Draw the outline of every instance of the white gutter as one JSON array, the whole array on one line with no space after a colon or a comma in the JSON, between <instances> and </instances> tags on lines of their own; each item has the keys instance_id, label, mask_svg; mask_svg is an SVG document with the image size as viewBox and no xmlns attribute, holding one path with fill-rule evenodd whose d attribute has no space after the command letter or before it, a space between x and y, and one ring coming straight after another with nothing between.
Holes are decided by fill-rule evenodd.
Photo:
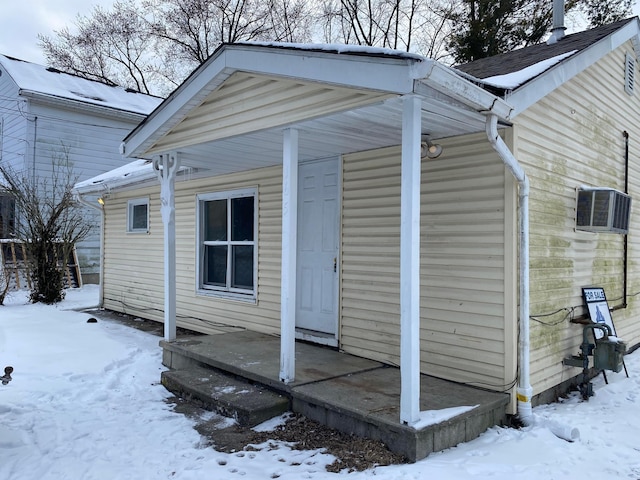
<instances>
[{"instance_id":1,"label":"white gutter","mask_svg":"<svg viewBox=\"0 0 640 480\"><path fill-rule=\"evenodd\" d=\"M517 396L518 415L522 422L528 426L536 423L532 410L531 400L533 392L530 381L530 303L529 244L529 181L524 170L513 155L498 133L497 126L498 117L494 112L486 115L486 132L489 141L504 163L518 182L519 190L519 308L519 366L520 370L516 392ZM557 436L568 441L576 441L580 435L578 429L549 421L544 421L544 425L548 428Z\"/></svg>"},{"instance_id":2,"label":"white gutter","mask_svg":"<svg viewBox=\"0 0 640 480\"><path fill-rule=\"evenodd\" d=\"M95 205L83 198L82 195L76 192L75 195L75 199L80 203L86 206L99 211L101 216L100 239L100 253L99 282L99 307L102 308L104 303L104 284L103 280L104 276L104 234L105 222L104 207Z\"/></svg>"},{"instance_id":3,"label":"white gutter","mask_svg":"<svg viewBox=\"0 0 640 480\"><path fill-rule=\"evenodd\" d=\"M481 113L490 112L505 120L509 119L513 111L511 104L489 92L483 88L462 77L460 72L440 64L435 61L427 59L412 65L411 77L418 82L414 87L414 93L429 95L429 91L424 91L425 87L430 87L447 96L451 97L476 111Z\"/></svg>"}]
</instances>

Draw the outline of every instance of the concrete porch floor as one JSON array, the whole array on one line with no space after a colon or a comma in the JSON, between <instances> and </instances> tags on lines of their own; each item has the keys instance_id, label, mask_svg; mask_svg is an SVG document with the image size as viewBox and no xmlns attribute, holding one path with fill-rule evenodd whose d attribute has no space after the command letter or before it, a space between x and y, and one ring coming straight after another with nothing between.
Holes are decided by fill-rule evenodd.
<instances>
[{"instance_id":1,"label":"concrete porch floor","mask_svg":"<svg viewBox=\"0 0 640 480\"><path fill-rule=\"evenodd\" d=\"M296 342L296 380L288 385L279 381L280 338L247 330L213 335L180 337L174 342L160 341L163 351L163 364L175 372L204 367L225 373L280 394L288 400L289 409L338 430L382 441L393 451L404 455L411 461L419 460L431 453L474 439L488 428L502 423L506 417L506 408L510 398L505 394L492 392L443 380L425 375L421 376L421 411L470 406L475 408L440 423L418 429L399 423L400 385L400 369L374 361L346 354L327 348L300 342Z\"/></svg>"}]
</instances>

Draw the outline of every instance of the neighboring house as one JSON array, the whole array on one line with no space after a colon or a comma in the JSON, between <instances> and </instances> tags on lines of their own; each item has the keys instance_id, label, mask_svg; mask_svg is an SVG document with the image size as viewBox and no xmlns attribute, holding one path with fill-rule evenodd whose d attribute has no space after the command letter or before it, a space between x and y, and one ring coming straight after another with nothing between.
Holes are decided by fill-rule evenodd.
<instances>
[{"instance_id":1,"label":"neighboring house","mask_svg":"<svg viewBox=\"0 0 640 480\"><path fill-rule=\"evenodd\" d=\"M123 159L118 151L123 137L160 103L162 99L66 74L54 69L16 59L8 56L0 55L0 164L43 181L51 178L53 161L72 166L72 175L83 180L120 166ZM87 208L87 219L96 226L89 237L76 247L84 281L98 282L99 262L100 215ZM16 215L11 200L0 197L0 238L10 238Z\"/></svg>"},{"instance_id":2,"label":"neighboring house","mask_svg":"<svg viewBox=\"0 0 640 480\"><path fill-rule=\"evenodd\" d=\"M628 235L613 234L584 216L578 194L599 187L640 197L640 92L635 88L640 26L635 18L453 69L415 55L369 48L272 44L224 44L124 141L126 157L143 158L126 169L75 186L83 195L104 192L105 238L104 307L165 322L166 339L173 340L177 325L210 334L227 325L282 335L281 379L289 382L295 377L293 337L334 346L345 352L396 365L403 371L400 420L410 424L417 419L416 371L512 394L511 413L550 399L582 371L563 365L563 359L578 352L583 328L568 321L584 315L581 286L602 285L614 304L618 335L631 345L640 343L639 262L640 211L632 208ZM608 230L625 231L624 217ZM162 173L160 186L153 169Z\"/></svg>"}]
</instances>

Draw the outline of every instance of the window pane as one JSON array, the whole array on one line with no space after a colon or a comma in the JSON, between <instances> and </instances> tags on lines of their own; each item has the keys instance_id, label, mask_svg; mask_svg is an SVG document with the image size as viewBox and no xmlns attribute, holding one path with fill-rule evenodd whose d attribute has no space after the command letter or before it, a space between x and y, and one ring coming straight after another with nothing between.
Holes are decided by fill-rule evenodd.
<instances>
[{"instance_id":1,"label":"window pane","mask_svg":"<svg viewBox=\"0 0 640 480\"><path fill-rule=\"evenodd\" d=\"M226 287L227 257L227 246L204 246L204 253L203 276L203 284L208 285Z\"/></svg>"},{"instance_id":2,"label":"window pane","mask_svg":"<svg viewBox=\"0 0 640 480\"><path fill-rule=\"evenodd\" d=\"M232 229L231 240L234 241L253 241L254 235L254 197L231 198Z\"/></svg>"},{"instance_id":3,"label":"window pane","mask_svg":"<svg viewBox=\"0 0 640 480\"><path fill-rule=\"evenodd\" d=\"M147 230L147 214L148 206L145 204L138 204L136 205L132 205L132 212L131 229L136 230Z\"/></svg>"},{"instance_id":4,"label":"window pane","mask_svg":"<svg viewBox=\"0 0 640 480\"><path fill-rule=\"evenodd\" d=\"M232 276L231 287L236 288L253 289L253 279L254 275L253 266L253 246L232 246Z\"/></svg>"},{"instance_id":5,"label":"window pane","mask_svg":"<svg viewBox=\"0 0 640 480\"><path fill-rule=\"evenodd\" d=\"M216 200L214 201L208 201L204 202L204 228L203 241L227 241L227 200Z\"/></svg>"}]
</instances>

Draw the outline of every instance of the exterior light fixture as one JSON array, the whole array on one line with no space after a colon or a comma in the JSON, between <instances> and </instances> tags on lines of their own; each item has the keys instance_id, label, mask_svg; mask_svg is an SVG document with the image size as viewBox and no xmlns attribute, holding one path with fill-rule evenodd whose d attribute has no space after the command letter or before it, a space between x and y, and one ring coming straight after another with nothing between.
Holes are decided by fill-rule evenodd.
<instances>
[{"instance_id":1,"label":"exterior light fixture","mask_svg":"<svg viewBox=\"0 0 640 480\"><path fill-rule=\"evenodd\" d=\"M421 158L425 158L434 159L440 156L443 150L442 146L438 144L435 144L430 141L428 137L423 137L421 145Z\"/></svg>"}]
</instances>

